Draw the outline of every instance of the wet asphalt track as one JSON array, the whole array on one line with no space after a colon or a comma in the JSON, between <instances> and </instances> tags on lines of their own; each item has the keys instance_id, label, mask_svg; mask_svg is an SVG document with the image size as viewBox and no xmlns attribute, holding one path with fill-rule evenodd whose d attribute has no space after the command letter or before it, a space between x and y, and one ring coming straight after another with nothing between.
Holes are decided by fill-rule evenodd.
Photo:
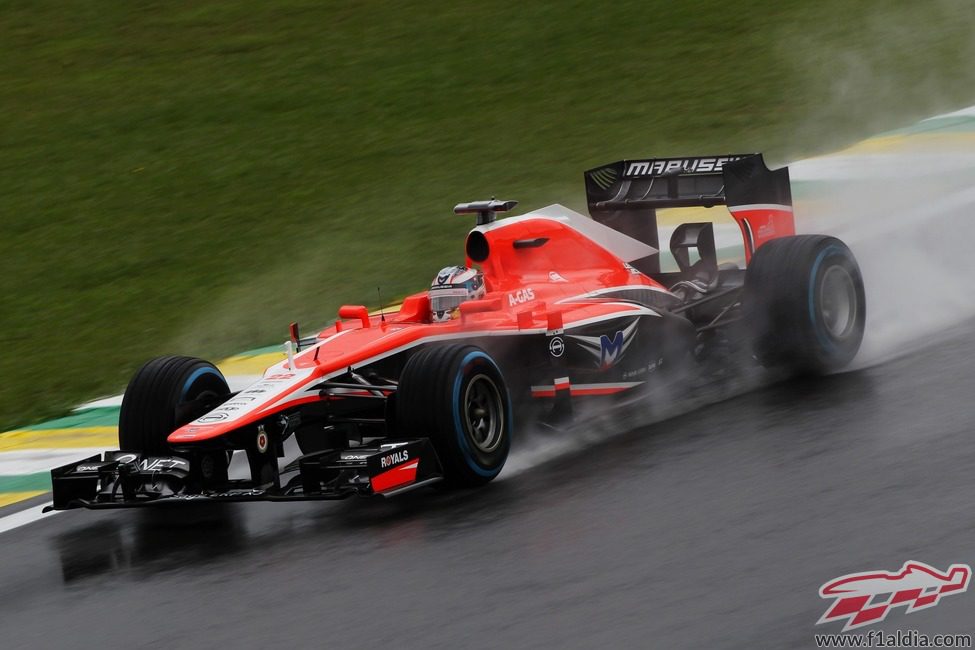
<instances>
[{"instance_id":1,"label":"wet asphalt track","mask_svg":"<svg viewBox=\"0 0 975 650\"><path fill-rule=\"evenodd\" d=\"M305 647L742 647L812 647L814 632L836 632L839 626L813 626L828 604L816 595L822 582L846 572L897 568L909 558L944 568L952 562L975 562L975 325L969 322L940 343L887 364L810 383L786 383L746 395L567 454L468 494L425 492L396 501L293 504L252 504L179 515L137 512L70 512L0 535L0 646L5 647L270 647L283 642ZM882 627L935 633L974 632L975 593L968 592L910 616L894 610Z\"/></svg>"}]
</instances>

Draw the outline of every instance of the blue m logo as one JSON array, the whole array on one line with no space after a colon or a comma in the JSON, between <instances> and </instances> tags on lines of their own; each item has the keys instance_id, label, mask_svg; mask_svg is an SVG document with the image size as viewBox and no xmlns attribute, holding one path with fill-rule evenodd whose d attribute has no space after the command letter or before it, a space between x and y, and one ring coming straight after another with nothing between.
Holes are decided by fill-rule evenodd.
<instances>
[{"instance_id":1,"label":"blue m logo","mask_svg":"<svg viewBox=\"0 0 975 650\"><path fill-rule=\"evenodd\" d=\"M640 320L635 318L621 330L617 330L612 336L604 334L596 335L567 334L569 338L578 344L581 349L592 355L594 362L598 362L598 367L603 370L610 368L620 362L627 349L636 338L636 330Z\"/></svg>"},{"instance_id":2,"label":"blue m logo","mask_svg":"<svg viewBox=\"0 0 975 650\"><path fill-rule=\"evenodd\" d=\"M617 331L612 340L606 335L601 335L600 340L601 354L600 367L604 369L615 365L622 353L624 348L624 335L622 331Z\"/></svg>"}]
</instances>

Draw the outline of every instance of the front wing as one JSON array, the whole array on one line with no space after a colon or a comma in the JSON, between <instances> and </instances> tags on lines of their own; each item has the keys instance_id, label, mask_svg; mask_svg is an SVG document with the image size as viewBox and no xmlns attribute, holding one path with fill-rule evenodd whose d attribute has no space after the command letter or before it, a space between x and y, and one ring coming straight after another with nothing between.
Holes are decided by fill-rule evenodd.
<instances>
[{"instance_id":1,"label":"front wing","mask_svg":"<svg viewBox=\"0 0 975 650\"><path fill-rule=\"evenodd\" d=\"M83 507L93 509L152 506L191 502L333 500L356 496L392 496L443 480L440 462L429 439L421 438L341 450L326 450L301 456L286 467L268 483L257 485L251 480L228 480L215 487L205 487L189 459L181 456L155 457L122 451L109 451L52 470L53 503L48 510L63 510Z\"/></svg>"}]
</instances>

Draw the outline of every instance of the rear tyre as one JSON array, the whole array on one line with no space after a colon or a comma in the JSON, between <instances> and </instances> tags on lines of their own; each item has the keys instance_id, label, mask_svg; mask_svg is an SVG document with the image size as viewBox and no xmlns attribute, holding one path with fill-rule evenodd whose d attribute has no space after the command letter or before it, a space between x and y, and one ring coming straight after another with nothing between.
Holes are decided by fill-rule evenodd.
<instances>
[{"instance_id":1,"label":"rear tyre","mask_svg":"<svg viewBox=\"0 0 975 650\"><path fill-rule=\"evenodd\" d=\"M499 474L509 453L513 418L510 400L503 376L497 364L486 352L474 346L453 344L427 348L415 354L407 361L400 379L395 402L397 431L402 436L430 437L443 467L446 483L458 487L472 487L487 483Z\"/></svg>"},{"instance_id":2,"label":"rear tyre","mask_svg":"<svg viewBox=\"0 0 975 650\"><path fill-rule=\"evenodd\" d=\"M124 394L119 418L119 444L121 450L142 452L147 455L165 455L173 453L166 440L171 432L211 410L227 399L230 393L228 385L222 374L213 364L197 358L178 356L164 356L149 361L138 370L129 383Z\"/></svg>"},{"instance_id":3,"label":"rear tyre","mask_svg":"<svg viewBox=\"0 0 975 650\"><path fill-rule=\"evenodd\" d=\"M845 367L856 355L864 334L866 307L862 276L853 254L843 242L833 237L818 235L802 235L771 240L760 247L753 256L746 271L742 308L756 358L765 366L783 368L799 374L819 374Z\"/></svg>"}]
</instances>

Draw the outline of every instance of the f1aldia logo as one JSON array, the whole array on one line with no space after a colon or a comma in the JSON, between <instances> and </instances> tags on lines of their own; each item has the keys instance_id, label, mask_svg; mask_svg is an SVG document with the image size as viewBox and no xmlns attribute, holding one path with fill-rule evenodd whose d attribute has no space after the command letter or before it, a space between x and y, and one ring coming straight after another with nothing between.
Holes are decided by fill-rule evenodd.
<instances>
[{"instance_id":1,"label":"f1aldia logo","mask_svg":"<svg viewBox=\"0 0 975 650\"><path fill-rule=\"evenodd\" d=\"M819 591L820 598L835 600L816 624L845 620L843 632L883 621L893 607L905 606L908 614L937 605L943 596L954 595L967 591L971 576L971 567L966 564L953 564L944 572L918 561L907 561L898 572L872 571L843 575L822 585Z\"/></svg>"}]
</instances>

